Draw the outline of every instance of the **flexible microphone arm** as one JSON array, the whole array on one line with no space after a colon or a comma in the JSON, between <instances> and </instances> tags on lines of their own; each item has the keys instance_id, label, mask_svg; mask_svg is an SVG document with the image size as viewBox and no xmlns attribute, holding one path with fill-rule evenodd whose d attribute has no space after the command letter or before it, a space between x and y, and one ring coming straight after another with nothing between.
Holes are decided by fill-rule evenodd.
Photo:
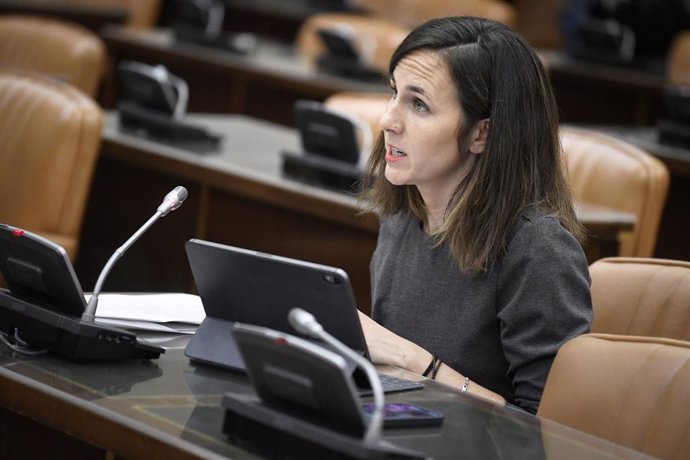
<instances>
[{"instance_id":1,"label":"flexible microphone arm","mask_svg":"<svg viewBox=\"0 0 690 460\"><path fill-rule=\"evenodd\" d=\"M143 225L120 247L114 252L102 270L98 278L90 299L82 316L82 320L88 322L94 322L96 309L98 302L98 297L102 289L105 280L114 265L119 259L159 218L180 207L189 194L184 186L177 186L164 197L163 201L153 216Z\"/></svg>"},{"instance_id":2,"label":"flexible microphone arm","mask_svg":"<svg viewBox=\"0 0 690 460\"><path fill-rule=\"evenodd\" d=\"M371 445L375 443L379 440L383 419L384 397L380 380L377 372L372 364L363 357L352 350L330 334L325 331L323 327L312 314L300 308L292 308L288 315L288 321L295 330L304 335L314 338L322 340L335 348L340 352L356 362L365 372L371 384L374 400L374 409L364 438L364 442Z\"/></svg>"}]
</instances>

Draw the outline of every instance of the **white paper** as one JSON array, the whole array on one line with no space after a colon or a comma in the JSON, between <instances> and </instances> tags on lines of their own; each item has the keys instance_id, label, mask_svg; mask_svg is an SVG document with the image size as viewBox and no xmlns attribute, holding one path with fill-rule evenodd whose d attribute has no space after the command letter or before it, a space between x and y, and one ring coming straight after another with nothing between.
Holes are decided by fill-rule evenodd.
<instances>
[{"instance_id":1,"label":"white paper","mask_svg":"<svg viewBox=\"0 0 690 460\"><path fill-rule=\"evenodd\" d=\"M102 293L99 297L96 312L96 322L107 324L128 329L137 329L177 333L190 333L205 319L205 314L201 300L199 296L185 293L158 293L136 294ZM85 295L87 302L91 295Z\"/></svg>"}]
</instances>

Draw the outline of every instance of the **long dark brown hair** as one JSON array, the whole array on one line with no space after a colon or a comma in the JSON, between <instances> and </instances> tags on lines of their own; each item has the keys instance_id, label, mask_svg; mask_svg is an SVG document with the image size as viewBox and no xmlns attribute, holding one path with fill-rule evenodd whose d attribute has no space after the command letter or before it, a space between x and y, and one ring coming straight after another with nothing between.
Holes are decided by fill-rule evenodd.
<instances>
[{"instance_id":1,"label":"long dark brown hair","mask_svg":"<svg viewBox=\"0 0 690 460\"><path fill-rule=\"evenodd\" d=\"M530 205L536 205L544 212L552 214L578 239L584 239L584 232L575 215L571 193L566 181L558 134L558 113L550 84L540 60L528 43L520 36L502 24L486 19L470 17L450 17L431 20L412 31L394 52L388 69L391 75L400 61L413 52L423 50L438 52L445 63L455 84L465 121L459 130L458 143L461 152L468 152L469 133L480 120L489 119L489 132L484 152L479 155L473 169L457 187L447 207L442 226L435 235L438 245L448 241L451 254L463 272L481 272L489 269L504 252L510 231L519 215ZM427 217L425 204L415 185L395 186L385 179L385 145L381 132L371 153L361 185L361 196L372 209L384 216L409 211L423 222Z\"/></svg>"}]
</instances>

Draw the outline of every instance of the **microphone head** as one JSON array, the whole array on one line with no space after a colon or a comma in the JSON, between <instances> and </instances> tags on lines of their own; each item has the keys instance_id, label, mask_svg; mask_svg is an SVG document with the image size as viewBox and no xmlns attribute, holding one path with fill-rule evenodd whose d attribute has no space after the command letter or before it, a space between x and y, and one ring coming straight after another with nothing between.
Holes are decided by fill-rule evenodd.
<instances>
[{"instance_id":1,"label":"microphone head","mask_svg":"<svg viewBox=\"0 0 690 460\"><path fill-rule=\"evenodd\" d=\"M292 308L288 314L288 321L295 330L303 335L319 339L324 328L321 325L312 314L300 308Z\"/></svg>"},{"instance_id":2,"label":"microphone head","mask_svg":"<svg viewBox=\"0 0 690 460\"><path fill-rule=\"evenodd\" d=\"M158 210L161 214L161 216L166 216L169 212L179 208L184 201L188 197L188 192L186 188L182 186L177 186L170 192L165 196L163 202L158 208Z\"/></svg>"},{"instance_id":3,"label":"microphone head","mask_svg":"<svg viewBox=\"0 0 690 460\"><path fill-rule=\"evenodd\" d=\"M177 196L180 203L184 202L188 195L188 193L187 189L183 186L177 186L169 193L175 193Z\"/></svg>"}]
</instances>

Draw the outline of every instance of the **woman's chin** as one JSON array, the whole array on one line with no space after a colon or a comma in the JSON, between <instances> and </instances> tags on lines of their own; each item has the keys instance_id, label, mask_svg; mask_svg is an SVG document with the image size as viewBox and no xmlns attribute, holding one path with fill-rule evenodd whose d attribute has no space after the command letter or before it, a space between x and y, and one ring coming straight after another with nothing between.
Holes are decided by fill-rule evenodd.
<instances>
[{"instance_id":1,"label":"woman's chin","mask_svg":"<svg viewBox=\"0 0 690 460\"><path fill-rule=\"evenodd\" d=\"M388 182L394 185L399 186L407 184L400 173L399 175L396 171L392 171L388 168L386 168L385 173L384 175Z\"/></svg>"}]
</instances>

